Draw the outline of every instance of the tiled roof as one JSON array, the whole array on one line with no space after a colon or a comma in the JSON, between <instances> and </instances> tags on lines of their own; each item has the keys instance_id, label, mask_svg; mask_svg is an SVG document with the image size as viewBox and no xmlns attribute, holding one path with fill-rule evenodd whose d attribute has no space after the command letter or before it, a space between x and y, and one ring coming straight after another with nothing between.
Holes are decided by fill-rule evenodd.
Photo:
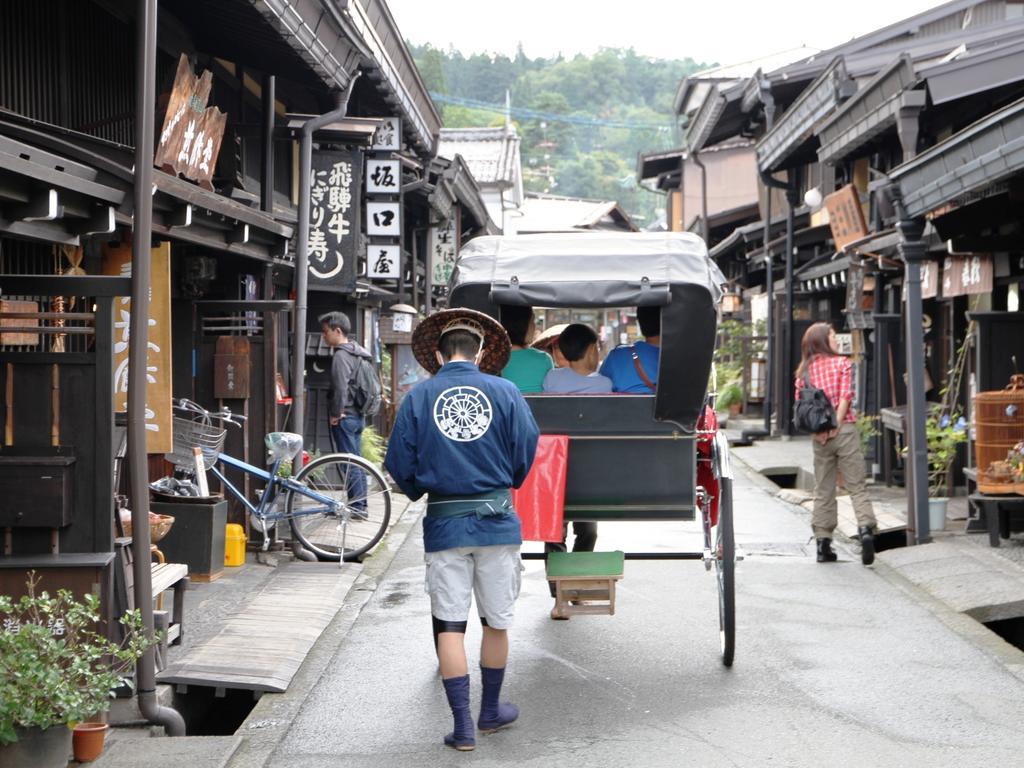
<instances>
[{"instance_id":1,"label":"tiled roof","mask_svg":"<svg viewBox=\"0 0 1024 768\"><path fill-rule=\"evenodd\" d=\"M455 155L461 155L478 183L482 185L495 184L516 185L518 181L520 158L520 140L514 128L502 126L491 128L442 128L437 154L443 158L453 159Z\"/></svg>"},{"instance_id":2,"label":"tiled roof","mask_svg":"<svg viewBox=\"0 0 1024 768\"><path fill-rule=\"evenodd\" d=\"M548 195L527 194L520 207L520 216L516 222L516 231L521 234L530 233L546 233L578 231L585 229L614 229L634 232L636 228L628 216L615 201L603 201Z\"/></svg>"}]
</instances>

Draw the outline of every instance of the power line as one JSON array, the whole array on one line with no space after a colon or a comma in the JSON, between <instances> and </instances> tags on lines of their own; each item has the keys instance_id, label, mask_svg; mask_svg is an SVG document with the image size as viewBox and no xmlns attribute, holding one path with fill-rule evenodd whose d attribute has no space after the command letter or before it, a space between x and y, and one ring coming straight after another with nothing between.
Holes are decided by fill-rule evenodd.
<instances>
[{"instance_id":1,"label":"power line","mask_svg":"<svg viewBox=\"0 0 1024 768\"><path fill-rule=\"evenodd\" d=\"M454 96L431 91L430 95L434 101L503 114L510 112L512 116L523 119L540 120L578 125L653 131L666 133L671 130L668 126L622 121L614 121L553 113L521 107L513 107L507 111L505 104L490 103L474 99Z\"/></svg>"}]
</instances>

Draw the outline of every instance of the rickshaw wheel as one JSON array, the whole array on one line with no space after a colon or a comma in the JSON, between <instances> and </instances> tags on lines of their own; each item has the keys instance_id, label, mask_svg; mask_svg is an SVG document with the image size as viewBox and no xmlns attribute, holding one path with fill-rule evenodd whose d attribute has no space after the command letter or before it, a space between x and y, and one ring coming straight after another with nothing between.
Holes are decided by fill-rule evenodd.
<instances>
[{"instance_id":1,"label":"rickshaw wheel","mask_svg":"<svg viewBox=\"0 0 1024 768\"><path fill-rule=\"evenodd\" d=\"M720 493L715 545L716 556L715 563L719 602L720 633L722 656L722 662L727 668L732 666L735 648L735 549L732 496L732 479L725 477L720 478Z\"/></svg>"}]
</instances>

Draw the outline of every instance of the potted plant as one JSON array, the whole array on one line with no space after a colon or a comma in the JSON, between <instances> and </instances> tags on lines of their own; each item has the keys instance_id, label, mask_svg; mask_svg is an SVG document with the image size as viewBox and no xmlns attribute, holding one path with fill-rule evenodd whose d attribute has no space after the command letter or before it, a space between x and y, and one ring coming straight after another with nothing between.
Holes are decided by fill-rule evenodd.
<instances>
[{"instance_id":1,"label":"potted plant","mask_svg":"<svg viewBox=\"0 0 1024 768\"><path fill-rule=\"evenodd\" d=\"M80 602L67 590L59 590L54 598L47 591L36 592L40 579L31 571L27 583L27 594L19 599L0 595L0 765L65 768L70 754L71 727L106 711L117 687L130 683L126 675L147 648L158 640L145 637L139 611L131 611L121 618L123 641L116 643L97 631L100 599L90 593Z\"/></svg>"},{"instance_id":2,"label":"potted plant","mask_svg":"<svg viewBox=\"0 0 1024 768\"><path fill-rule=\"evenodd\" d=\"M716 405L716 410L727 410L733 415L737 415L740 411L743 399L743 391L739 381L734 380L725 384L721 389L718 394Z\"/></svg>"},{"instance_id":3,"label":"potted plant","mask_svg":"<svg viewBox=\"0 0 1024 768\"><path fill-rule=\"evenodd\" d=\"M939 531L945 527L947 499L946 492L950 470L957 456L958 446L967 440L966 420L956 411L947 414L942 408L935 408L929 414L926 420L926 435L928 462L930 529Z\"/></svg>"},{"instance_id":4,"label":"potted plant","mask_svg":"<svg viewBox=\"0 0 1024 768\"><path fill-rule=\"evenodd\" d=\"M860 412L858 412L855 418L855 425L859 436L862 454L865 458L866 471L869 478L875 475L874 469L875 465L873 460L869 457L871 450L872 439L882 434L878 428L879 417L876 415L871 415Z\"/></svg>"}]
</instances>

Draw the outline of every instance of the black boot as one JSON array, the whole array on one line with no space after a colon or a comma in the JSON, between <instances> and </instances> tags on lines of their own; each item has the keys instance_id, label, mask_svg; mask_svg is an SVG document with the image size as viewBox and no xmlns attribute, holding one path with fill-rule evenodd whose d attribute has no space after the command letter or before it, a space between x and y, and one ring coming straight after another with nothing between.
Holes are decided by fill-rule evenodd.
<instances>
[{"instance_id":1,"label":"black boot","mask_svg":"<svg viewBox=\"0 0 1024 768\"><path fill-rule=\"evenodd\" d=\"M831 547L832 539L828 538L817 538L817 562L821 563L826 562L833 562L837 561L837 556Z\"/></svg>"},{"instance_id":2,"label":"black boot","mask_svg":"<svg viewBox=\"0 0 1024 768\"><path fill-rule=\"evenodd\" d=\"M863 565L870 565L874 562L875 556L875 550L873 530L870 526L859 526L858 531L862 549L861 557Z\"/></svg>"}]
</instances>

